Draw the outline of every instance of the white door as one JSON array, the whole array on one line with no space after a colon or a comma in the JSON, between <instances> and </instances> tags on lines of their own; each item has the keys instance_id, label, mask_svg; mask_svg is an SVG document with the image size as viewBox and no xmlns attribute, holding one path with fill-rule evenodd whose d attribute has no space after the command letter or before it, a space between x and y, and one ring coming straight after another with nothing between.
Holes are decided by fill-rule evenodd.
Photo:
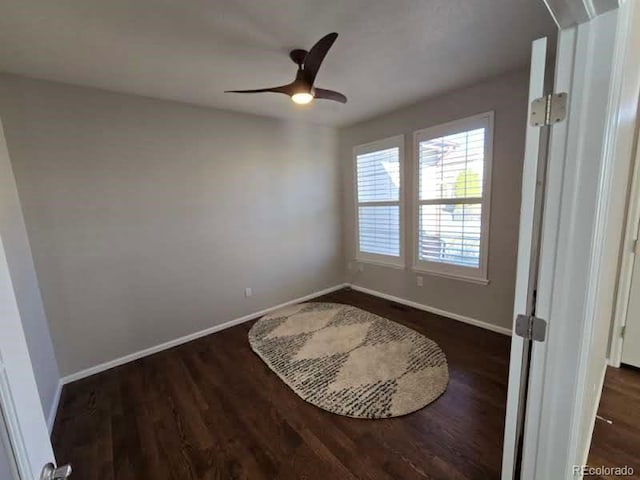
<instances>
[{"instance_id":1,"label":"white door","mask_svg":"<svg viewBox=\"0 0 640 480\"><path fill-rule=\"evenodd\" d=\"M20 480L52 479L52 466L55 462L46 422L41 405L12 282L10 276L4 245L0 235L0 411L8 438L0 439L0 446L7 454L4 459L14 458ZM6 144L0 123L0 156L8 156ZM43 475L43 468L49 463L48 474Z\"/></svg>"},{"instance_id":2,"label":"white door","mask_svg":"<svg viewBox=\"0 0 640 480\"><path fill-rule=\"evenodd\" d=\"M543 96L545 92L545 76L547 48L547 38L541 38L533 42L531 59L529 93L529 106L526 135L520 214L520 222L514 307L514 325L512 331L511 351L502 471L502 480L508 480L519 478L520 466L522 459L522 444L527 393L529 382L529 368L531 352L531 342L515 334L517 315L532 316L535 312L535 296L534 292L537 280L537 268L544 187L544 178L547 149L547 132L542 128L531 124L531 105L534 100Z\"/></svg>"},{"instance_id":3,"label":"white door","mask_svg":"<svg viewBox=\"0 0 640 480\"><path fill-rule=\"evenodd\" d=\"M634 263L626 322L622 354L622 363L634 366L640 368L640 247L637 246Z\"/></svg>"}]
</instances>

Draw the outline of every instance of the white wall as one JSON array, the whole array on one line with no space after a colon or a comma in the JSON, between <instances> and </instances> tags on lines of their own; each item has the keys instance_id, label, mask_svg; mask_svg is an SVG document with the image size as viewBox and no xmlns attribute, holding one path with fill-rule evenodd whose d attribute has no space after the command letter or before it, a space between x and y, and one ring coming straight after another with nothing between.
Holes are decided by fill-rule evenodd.
<instances>
[{"instance_id":1,"label":"white wall","mask_svg":"<svg viewBox=\"0 0 640 480\"><path fill-rule=\"evenodd\" d=\"M410 198L413 181L413 131L492 110L495 112L494 147L488 272L490 284L483 285L426 274L420 274L424 280L424 287L416 287L416 274L410 270L412 246L411 232L412 208L405 209L405 246L407 269L401 270L364 263L364 272L346 272L349 281L358 285L511 330L516 263L522 170L527 106L528 74L525 70L498 76L473 86L419 102L415 104L340 130L340 158L343 176L344 232L345 256L347 261L355 259L355 220L353 166L352 150L354 146L400 134L405 135L405 159L404 178L405 198Z\"/></svg>"},{"instance_id":2,"label":"white wall","mask_svg":"<svg viewBox=\"0 0 640 480\"><path fill-rule=\"evenodd\" d=\"M44 301L62 374L67 375L342 282L343 278L336 132L332 129L95 90L11 76L0 76L0 108ZM244 298L244 287L253 287L253 297Z\"/></svg>"},{"instance_id":3,"label":"white wall","mask_svg":"<svg viewBox=\"0 0 640 480\"><path fill-rule=\"evenodd\" d=\"M4 242L9 268L31 361L45 418L49 418L51 411L56 405L56 395L60 376L42 300L31 251L8 151L6 147L4 132L2 125L2 114L0 110L0 233Z\"/></svg>"}]
</instances>

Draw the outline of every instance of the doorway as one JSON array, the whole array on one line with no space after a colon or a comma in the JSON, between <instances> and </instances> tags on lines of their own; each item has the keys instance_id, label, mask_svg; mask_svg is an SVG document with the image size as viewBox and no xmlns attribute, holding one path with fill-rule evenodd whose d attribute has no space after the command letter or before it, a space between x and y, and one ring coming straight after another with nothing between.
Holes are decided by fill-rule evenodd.
<instances>
[{"instance_id":1,"label":"doorway","mask_svg":"<svg viewBox=\"0 0 640 480\"><path fill-rule=\"evenodd\" d=\"M640 368L640 241L640 154L637 147L638 129L636 135L636 152L628 203L625 235L620 262L620 270L618 278L618 292L611 333L610 363L615 367L625 365Z\"/></svg>"},{"instance_id":2,"label":"doorway","mask_svg":"<svg viewBox=\"0 0 640 480\"><path fill-rule=\"evenodd\" d=\"M622 338L623 345L622 348L622 364L631 366L640 369L640 259L639 255L640 251L636 242L635 256L629 298L629 303Z\"/></svg>"},{"instance_id":3,"label":"doorway","mask_svg":"<svg viewBox=\"0 0 640 480\"><path fill-rule=\"evenodd\" d=\"M637 479L640 474L640 463L636 454L640 449L640 260L638 244L640 218L639 157L636 150L635 164L631 170L632 175L626 214L626 223L620 258L620 264L617 282L617 295L611 330L611 342L609 354L609 360L598 408L588 460L589 467L594 469L596 479L608 474L615 475L615 468L627 468L627 471L618 471L619 475ZM638 131L636 130L636 149Z\"/></svg>"}]
</instances>

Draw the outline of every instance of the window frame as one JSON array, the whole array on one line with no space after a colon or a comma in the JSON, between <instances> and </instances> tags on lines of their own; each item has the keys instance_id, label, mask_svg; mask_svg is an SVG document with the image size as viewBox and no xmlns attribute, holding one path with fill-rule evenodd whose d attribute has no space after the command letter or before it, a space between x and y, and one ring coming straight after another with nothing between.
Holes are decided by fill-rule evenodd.
<instances>
[{"instance_id":1,"label":"window frame","mask_svg":"<svg viewBox=\"0 0 640 480\"><path fill-rule=\"evenodd\" d=\"M413 145L414 155L413 164L414 172L412 186L413 191L411 203L413 209L412 222L412 249L413 253L412 268L414 272L434 275L477 283L485 285L489 283L488 270L491 198L494 128L494 110L415 131L413 135ZM420 260L419 253L419 218L421 205L447 203L434 200L420 200L420 154L419 143L440 137L472 130L485 127L485 148L483 178L483 192L479 202L482 206L479 263L479 268L425 260Z\"/></svg>"},{"instance_id":2,"label":"window frame","mask_svg":"<svg viewBox=\"0 0 640 480\"><path fill-rule=\"evenodd\" d=\"M404 185L405 181L404 170L405 159L404 155L405 147L405 135L402 134L363 144L354 146L352 156L354 203L355 229L355 261L401 269L405 269L405 214ZM397 201L371 202L360 202L358 198L358 183L357 156L392 148L399 148L399 176L400 182ZM359 206L374 206L399 206L399 257L365 252L360 251L360 225Z\"/></svg>"}]
</instances>

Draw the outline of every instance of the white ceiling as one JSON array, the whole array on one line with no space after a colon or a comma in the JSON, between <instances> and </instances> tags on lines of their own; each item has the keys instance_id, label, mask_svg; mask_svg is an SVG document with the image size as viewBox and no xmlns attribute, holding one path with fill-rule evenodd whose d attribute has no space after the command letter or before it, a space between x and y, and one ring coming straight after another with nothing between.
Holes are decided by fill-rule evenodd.
<instances>
[{"instance_id":1,"label":"white ceiling","mask_svg":"<svg viewBox=\"0 0 640 480\"><path fill-rule=\"evenodd\" d=\"M333 125L345 125L409 103L417 99L441 93L527 64L531 40L556 30L541 0L53 0L3 0L0 17L0 71L88 86L272 116L292 118ZM319 101L305 107L295 106L286 96L275 94L239 95L222 93L226 89L260 88L288 83L294 76L296 67L288 58L288 50L298 47L308 49L325 34L334 31L340 34L317 77L317 86L341 91L349 97L348 105Z\"/></svg>"}]
</instances>

